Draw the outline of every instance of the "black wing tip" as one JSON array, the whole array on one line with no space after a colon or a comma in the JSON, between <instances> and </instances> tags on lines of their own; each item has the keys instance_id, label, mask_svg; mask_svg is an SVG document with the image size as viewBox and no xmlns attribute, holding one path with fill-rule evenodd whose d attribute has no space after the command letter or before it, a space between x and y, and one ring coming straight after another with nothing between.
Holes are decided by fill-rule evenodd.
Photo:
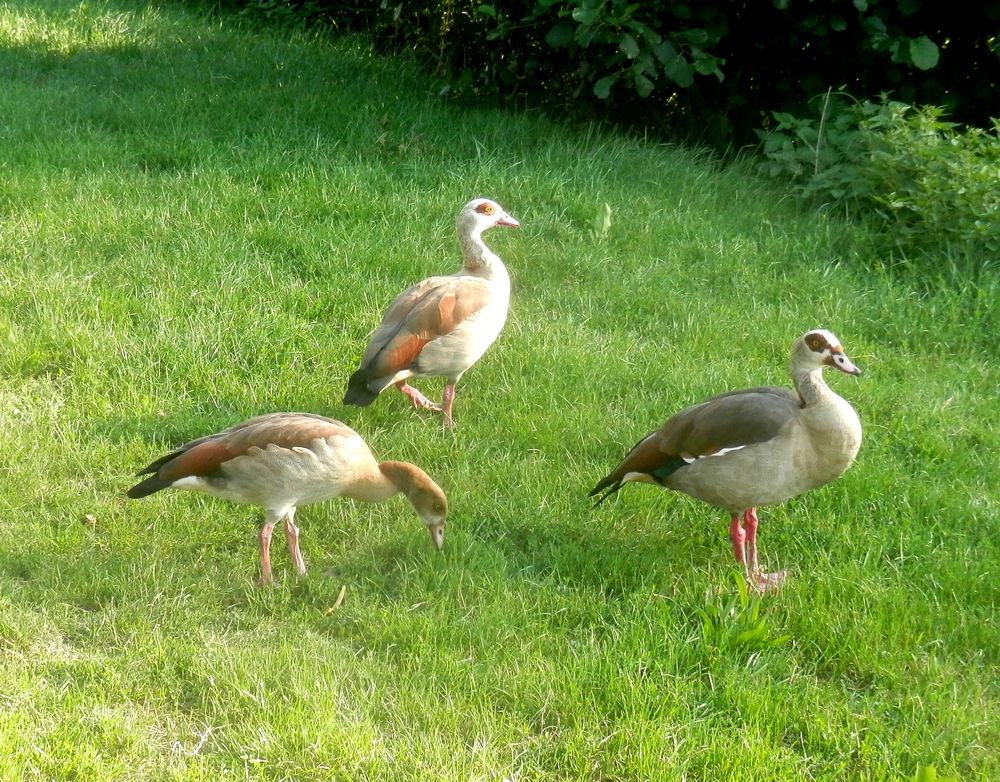
<instances>
[{"instance_id":1,"label":"black wing tip","mask_svg":"<svg viewBox=\"0 0 1000 782\"><path fill-rule=\"evenodd\" d=\"M371 405L378 396L378 392L374 392L369 388L366 373L364 369L359 369L350 376L348 383L348 388L343 399L343 404L365 407Z\"/></svg>"},{"instance_id":2,"label":"black wing tip","mask_svg":"<svg viewBox=\"0 0 1000 782\"><path fill-rule=\"evenodd\" d=\"M165 480L156 475L151 476L140 482L132 487L126 492L126 496L132 499L139 499L148 496L172 485L172 481Z\"/></svg>"},{"instance_id":3,"label":"black wing tip","mask_svg":"<svg viewBox=\"0 0 1000 782\"><path fill-rule=\"evenodd\" d=\"M343 398L342 403L346 405L352 405L362 407L366 407L371 405L377 397L377 394L368 393L364 394L358 393L350 388Z\"/></svg>"},{"instance_id":4,"label":"black wing tip","mask_svg":"<svg viewBox=\"0 0 1000 782\"><path fill-rule=\"evenodd\" d=\"M600 482L588 493L587 497L594 497L600 494L595 501L592 508L596 508L603 503L606 499L620 490L623 484L621 480L617 480L606 478Z\"/></svg>"}]
</instances>

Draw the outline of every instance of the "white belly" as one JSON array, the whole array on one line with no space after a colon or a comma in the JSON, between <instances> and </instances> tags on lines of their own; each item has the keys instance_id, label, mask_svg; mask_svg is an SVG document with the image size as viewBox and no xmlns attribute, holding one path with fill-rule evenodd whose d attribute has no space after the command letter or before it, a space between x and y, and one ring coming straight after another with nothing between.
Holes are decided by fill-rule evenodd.
<instances>
[{"instance_id":1,"label":"white belly","mask_svg":"<svg viewBox=\"0 0 1000 782\"><path fill-rule=\"evenodd\" d=\"M509 304L509 291L501 288L486 307L468 318L451 332L428 343L421 352L413 374L419 377L444 377L453 384L479 359L498 337L506 322Z\"/></svg>"}]
</instances>

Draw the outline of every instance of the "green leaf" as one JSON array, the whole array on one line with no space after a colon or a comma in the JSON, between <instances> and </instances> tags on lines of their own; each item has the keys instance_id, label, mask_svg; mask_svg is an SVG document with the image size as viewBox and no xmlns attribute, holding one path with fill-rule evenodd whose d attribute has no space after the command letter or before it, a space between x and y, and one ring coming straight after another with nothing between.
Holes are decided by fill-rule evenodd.
<instances>
[{"instance_id":1,"label":"green leaf","mask_svg":"<svg viewBox=\"0 0 1000 782\"><path fill-rule=\"evenodd\" d=\"M592 25L599 15L598 7L589 6L578 7L573 10L572 15L573 20L583 25L588 26Z\"/></svg>"},{"instance_id":2,"label":"green leaf","mask_svg":"<svg viewBox=\"0 0 1000 782\"><path fill-rule=\"evenodd\" d=\"M622 35L619 46L620 50L630 59L634 59L639 54L640 48L638 43L632 35L627 33Z\"/></svg>"},{"instance_id":3,"label":"green leaf","mask_svg":"<svg viewBox=\"0 0 1000 782\"><path fill-rule=\"evenodd\" d=\"M601 238L607 237L610 231L611 223L612 209L608 203L604 203L603 207L598 213L594 222L594 235Z\"/></svg>"},{"instance_id":4,"label":"green leaf","mask_svg":"<svg viewBox=\"0 0 1000 782\"><path fill-rule=\"evenodd\" d=\"M662 36L657 31L650 27L642 26L640 34L641 36L650 47L654 47L660 44L662 40Z\"/></svg>"},{"instance_id":5,"label":"green leaf","mask_svg":"<svg viewBox=\"0 0 1000 782\"><path fill-rule=\"evenodd\" d=\"M671 43L665 41L653 51L662 64L664 73L668 78L682 88L690 87L694 80L694 71L689 63L683 56Z\"/></svg>"},{"instance_id":6,"label":"green leaf","mask_svg":"<svg viewBox=\"0 0 1000 782\"><path fill-rule=\"evenodd\" d=\"M934 766L919 766L914 777L914 782L959 782L959 778L951 776L947 777L939 776Z\"/></svg>"},{"instance_id":7,"label":"green leaf","mask_svg":"<svg viewBox=\"0 0 1000 782\"><path fill-rule=\"evenodd\" d=\"M633 68L639 68L642 72L655 77L659 73L655 59L649 51L642 51L636 59Z\"/></svg>"},{"instance_id":8,"label":"green leaf","mask_svg":"<svg viewBox=\"0 0 1000 782\"><path fill-rule=\"evenodd\" d=\"M609 96L611 88L619 78L619 74L612 74L612 75L604 77L597 81L593 88L594 94L601 99L607 99Z\"/></svg>"},{"instance_id":9,"label":"green leaf","mask_svg":"<svg viewBox=\"0 0 1000 782\"><path fill-rule=\"evenodd\" d=\"M706 56L700 56L695 58L693 64L694 69L700 74L705 75L714 75L718 70L718 59L707 54Z\"/></svg>"},{"instance_id":10,"label":"green leaf","mask_svg":"<svg viewBox=\"0 0 1000 782\"><path fill-rule=\"evenodd\" d=\"M651 80L640 71L633 71L633 78L636 90L639 96L644 98L649 96L653 90L655 86L652 80Z\"/></svg>"},{"instance_id":11,"label":"green leaf","mask_svg":"<svg viewBox=\"0 0 1000 782\"><path fill-rule=\"evenodd\" d=\"M735 584L740 605L745 608L749 600L749 589L746 580L738 573L734 571L731 575Z\"/></svg>"},{"instance_id":12,"label":"green leaf","mask_svg":"<svg viewBox=\"0 0 1000 782\"><path fill-rule=\"evenodd\" d=\"M853 4L856 9L860 12L864 12L868 10L868 4L867 0L853 0Z\"/></svg>"},{"instance_id":13,"label":"green leaf","mask_svg":"<svg viewBox=\"0 0 1000 782\"><path fill-rule=\"evenodd\" d=\"M694 72L689 63L682 57L678 57L670 65L664 65L664 71L665 75L682 88L690 87L693 83L694 79Z\"/></svg>"},{"instance_id":14,"label":"green leaf","mask_svg":"<svg viewBox=\"0 0 1000 782\"><path fill-rule=\"evenodd\" d=\"M692 28L675 33L675 39L693 46L702 47L710 44L710 37L707 30L700 28Z\"/></svg>"},{"instance_id":15,"label":"green leaf","mask_svg":"<svg viewBox=\"0 0 1000 782\"><path fill-rule=\"evenodd\" d=\"M573 26L567 22L559 22L550 29L545 38L547 44L553 48L562 48L567 46L574 40L574 33Z\"/></svg>"},{"instance_id":16,"label":"green leaf","mask_svg":"<svg viewBox=\"0 0 1000 782\"><path fill-rule=\"evenodd\" d=\"M487 4L484 4L477 7L476 12L477 14L493 18L496 18L497 14L495 7Z\"/></svg>"},{"instance_id":17,"label":"green leaf","mask_svg":"<svg viewBox=\"0 0 1000 782\"><path fill-rule=\"evenodd\" d=\"M933 68L938 64L939 58L939 50L937 45L926 36L921 36L910 40L909 45L909 49L910 59L916 67L922 70L928 70Z\"/></svg>"},{"instance_id":18,"label":"green leaf","mask_svg":"<svg viewBox=\"0 0 1000 782\"><path fill-rule=\"evenodd\" d=\"M676 59L679 55L677 48L669 41L664 41L653 48L653 52L664 66Z\"/></svg>"}]
</instances>

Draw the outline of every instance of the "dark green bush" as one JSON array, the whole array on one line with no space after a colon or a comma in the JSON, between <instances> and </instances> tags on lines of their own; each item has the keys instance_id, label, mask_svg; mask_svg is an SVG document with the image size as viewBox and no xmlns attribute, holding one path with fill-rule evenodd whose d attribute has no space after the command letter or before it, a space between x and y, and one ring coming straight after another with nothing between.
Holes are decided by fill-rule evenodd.
<instances>
[{"instance_id":1,"label":"dark green bush","mask_svg":"<svg viewBox=\"0 0 1000 782\"><path fill-rule=\"evenodd\" d=\"M972 128L963 130L943 119L944 111L936 107L917 108L892 100L853 102L828 94L818 101L818 115L803 119L787 113L775 113L775 129L762 135L765 173L789 180L799 195L853 214L873 214L883 221L894 244L906 251L940 252L943 248L994 259L1000 251L1000 123L993 119L991 130Z\"/></svg>"},{"instance_id":2,"label":"dark green bush","mask_svg":"<svg viewBox=\"0 0 1000 782\"><path fill-rule=\"evenodd\" d=\"M679 0L390 0L220 0L277 18L282 3L298 16L342 29L367 32L381 51L409 51L443 80L445 93L467 99L480 97L548 108L563 115L597 118L663 133L685 132L719 145L752 141L754 129L767 126L771 111L779 109L802 114L808 97L840 83L857 96L873 98L884 91L907 103L946 106L955 120L988 126L989 117L1000 115L1000 59L997 55L1000 0L958 6L915 0L766 0L744 3Z\"/></svg>"}]
</instances>

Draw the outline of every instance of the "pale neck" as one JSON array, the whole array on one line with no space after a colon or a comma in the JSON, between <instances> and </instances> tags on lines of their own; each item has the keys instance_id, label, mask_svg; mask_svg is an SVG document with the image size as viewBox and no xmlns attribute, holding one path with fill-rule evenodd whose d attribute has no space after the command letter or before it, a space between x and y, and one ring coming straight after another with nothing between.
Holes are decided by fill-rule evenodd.
<instances>
[{"instance_id":1,"label":"pale neck","mask_svg":"<svg viewBox=\"0 0 1000 782\"><path fill-rule=\"evenodd\" d=\"M809 370L792 370L792 374L796 388L805 407L813 406L830 397L833 393L824 381L822 374L822 369L816 368Z\"/></svg>"},{"instance_id":2,"label":"pale neck","mask_svg":"<svg viewBox=\"0 0 1000 782\"><path fill-rule=\"evenodd\" d=\"M367 468L362 475L358 475L351 483L349 491L345 492L346 495L367 502L381 502L395 495L402 490L394 479L394 471L385 469L386 463L377 465L373 463L370 472Z\"/></svg>"},{"instance_id":3,"label":"pale neck","mask_svg":"<svg viewBox=\"0 0 1000 782\"><path fill-rule=\"evenodd\" d=\"M459 233L459 241L463 256L463 272L477 276L493 279L509 278L505 267L498 255L488 248L481 237L482 231L478 229L472 229L471 231Z\"/></svg>"},{"instance_id":4,"label":"pale neck","mask_svg":"<svg viewBox=\"0 0 1000 782\"><path fill-rule=\"evenodd\" d=\"M384 461L377 466L382 479L381 483L383 491L388 492L381 499L387 498L401 492L410 497L415 485L415 479L423 472L415 465L407 462L393 461Z\"/></svg>"}]
</instances>

